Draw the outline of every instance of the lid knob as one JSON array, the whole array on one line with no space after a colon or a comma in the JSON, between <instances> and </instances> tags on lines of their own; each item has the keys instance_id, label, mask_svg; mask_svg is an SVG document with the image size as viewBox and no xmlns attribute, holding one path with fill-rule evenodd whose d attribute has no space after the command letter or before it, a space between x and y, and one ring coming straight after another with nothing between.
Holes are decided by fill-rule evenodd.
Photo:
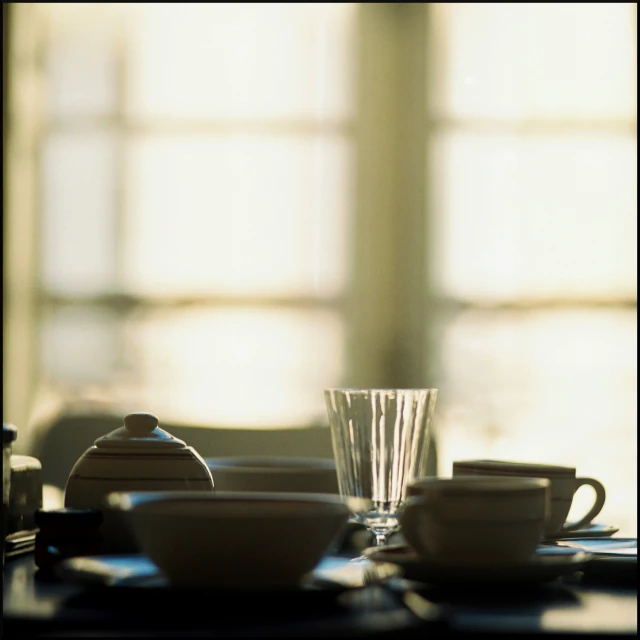
<instances>
[{"instance_id":1,"label":"lid knob","mask_svg":"<svg viewBox=\"0 0 640 640\"><path fill-rule=\"evenodd\" d=\"M132 436L139 437L143 437L149 435L159 424L158 419L155 415L143 412L138 412L127 415L124 419L124 425Z\"/></svg>"}]
</instances>

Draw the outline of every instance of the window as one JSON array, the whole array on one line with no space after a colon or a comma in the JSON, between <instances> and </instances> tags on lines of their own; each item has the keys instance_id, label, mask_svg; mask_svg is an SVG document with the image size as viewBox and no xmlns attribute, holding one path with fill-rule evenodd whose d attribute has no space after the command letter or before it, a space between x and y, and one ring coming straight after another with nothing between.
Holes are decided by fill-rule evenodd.
<instances>
[{"instance_id":1,"label":"window","mask_svg":"<svg viewBox=\"0 0 640 640\"><path fill-rule=\"evenodd\" d=\"M55 389L66 396L97 394L130 405L144 404L165 418L216 426L296 426L326 422L322 391L325 386L439 386L437 415L440 473L449 474L453 459L492 456L572 465L604 482L609 494L600 520L635 536L637 463L636 410L637 133L635 5L628 3L579 3L133 4L14 4L11 119L8 263L11 267L5 393L13 407L37 407L33 389ZM588 500L587 489L575 501L576 513Z\"/></svg>"},{"instance_id":2,"label":"window","mask_svg":"<svg viewBox=\"0 0 640 640\"><path fill-rule=\"evenodd\" d=\"M89 5L78 13L75 6L48 6L41 177L43 319L41 356L44 380L69 392L85 394L92 385L123 401L150 407L165 419L221 426L306 425L323 419L325 411L319 388L337 384L341 374L345 325L339 305L348 288L347 244L350 218L354 104L352 95L354 11L353 5L274 4L254 5L153 3L129 6Z\"/></svg>"},{"instance_id":3,"label":"window","mask_svg":"<svg viewBox=\"0 0 640 640\"><path fill-rule=\"evenodd\" d=\"M576 465L579 475L597 476L608 489L607 503L599 520L612 522L636 535L637 419L636 390L637 380L637 185L636 52L635 9L629 3L438 3L432 6L431 52L433 85L430 115L431 217L434 241L430 258L437 300L436 341L439 346L441 397L439 409L442 466L448 470L453 459L484 458L533 460ZM574 515L584 513L592 497L583 489L574 500Z\"/></svg>"}]
</instances>

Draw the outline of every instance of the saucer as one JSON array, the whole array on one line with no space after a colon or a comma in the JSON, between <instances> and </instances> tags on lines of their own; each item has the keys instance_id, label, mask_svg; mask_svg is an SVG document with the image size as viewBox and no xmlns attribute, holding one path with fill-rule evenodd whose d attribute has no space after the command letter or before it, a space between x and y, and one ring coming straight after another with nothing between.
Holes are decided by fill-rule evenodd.
<instances>
[{"instance_id":1,"label":"saucer","mask_svg":"<svg viewBox=\"0 0 640 640\"><path fill-rule=\"evenodd\" d=\"M88 585L96 585L128 590L151 589L169 590L186 589L172 586L155 564L145 554L132 554L128 555L106 555L68 558L62 561L56 568L57 576L63 579ZM347 559L336 556L325 556L309 575L305 577L299 585L290 587L271 587L275 590L304 591L317 590L341 592L351 588L359 588L400 576L401 570L396 564L375 562L351 563ZM243 587L227 587L223 585L209 589L231 591ZM249 587L254 591L261 591L256 587ZM190 590L198 590L193 586ZM269 589L268 585L263 588Z\"/></svg>"},{"instance_id":2,"label":"saucer","mask_svg":"<svg viewBox=\"0 0 640 640\"><path fill-rule=\"evenodd\" d=\"M637 558L637 538L617 538L610 537L606 538L585 538L565 539L557 541L549 541L544 544L557 547L567 547L582 550L594 555L607 556L617 556L622 557Z\"/></svg>"},{"instance_id":3,"label":"saucer","mask_svg":"<svg viewBox=\"0 0 640 640\"><path fill-rule=\"evenodd\" d=\"M575 539L576 538L606 538L611 536L618 532L620 529L609 525L591 523L577 530L566 531L562 531L555 534L545 536L545 540Z\"/></svg>"},{"instance_id":4,"label":"saucer","mask_svg":"<svg viewBox=\"0 0 640 640\"><path fill-rule=\"evenodd\" d=\"M63 560L56 566L55 573L62 579L88 587L65 599L65 609L87 612L92 616L125 616L129 619L149 620L156 619L161 611L164 622L172 628L183 625L185 620L204 625L210 625L212 609L201 604L208 601L215 602L215 618L223 625L237 625L239 609L248 612L252 621L262 620L269 621L304 619L324 613L328 615L343 611L342 597L353 587L365 587L364 571L358 572L359 567L347 566L348 560L336 557L325 557L312 573L295 586L268 585L226 588L222 586L174 586L162 575L157 566L142 554L77 557ZM376 579L382 580L400 574L400 568L389 563L390 572L383 568ZM379 563L364 563L378 567Z\"/></svg>"},{"instance_id":5,"label":"saucer","mask_svg":"<svg viewBox=\"0 0 640 640\"><path fill-rule=\"evenodd\" d=\"M374 561L395 563L402 568L404 578L411 581L436 584L448 584L460 586L492 584L535 584L553 581L559 577L572 574L583 569L585 565L591 558L590 554L581 550L564 547L540 547L533 558L527 562L503 564L488 563L468 564L459 564L452 562L432 563L422 560L410 547L397 545L383 550L373 549L365 551L369 558Z\"/></svg>"}]
</instances>

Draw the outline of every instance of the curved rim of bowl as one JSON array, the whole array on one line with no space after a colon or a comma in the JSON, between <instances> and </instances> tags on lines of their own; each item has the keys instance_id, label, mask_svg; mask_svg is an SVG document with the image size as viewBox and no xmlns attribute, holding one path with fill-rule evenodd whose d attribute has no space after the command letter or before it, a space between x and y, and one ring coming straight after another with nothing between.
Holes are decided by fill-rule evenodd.
<instances>
[{"instance_id":1,"label":"curved rim of bowl","mask_svg":"<svg viewBox=\"0 0 640 640\"><path fill-rule=\"evenodd\" d=\"M204 459L208 467L212 470L243 473L268 473L273 474L277 473L284 474L303 473L308 474L322 472L336 472L335 460L324 458L284 457L250 456L233 456L231 457L209 457Z\"/></svg>"},{"instance_id":2,"label":"curved rim of bowl","mask_svg":"<svg viewBox=\"0 0 640 640\"><path fill-rule=\"evenodd\" d=\"M248 506L246 514L253 517L271 516L278 507L297 505L300 513L319 512L332 512L348 514L349 508L338 494L314 493L279 493L237 492L169 491L157 492L149 491L147 492L114 492L107 496L106 503L110 508L127 512L151 509L157 507L184 504L209 504L212 511L217 508L222 508L226 505L242 503ZM267 508L261 511L258 507ZM292 509L291 514L296 514Z\"/></svg>"},{"instance_id":3,"label":"curved rim of bowl","mask_svg":"<svg viewBox=\"0 0 640 640\"><path fill-rule=\"evenodd\" d=\"M500 475L505 474L523 475L530 472L532 476L544 474L550 477L572 477L576 475L576 467L541 463L534 463L487 459L477 459L475 460L462 460L454 461L452 467L454 470L478 472Z\"/></svg>"}]
</instances>

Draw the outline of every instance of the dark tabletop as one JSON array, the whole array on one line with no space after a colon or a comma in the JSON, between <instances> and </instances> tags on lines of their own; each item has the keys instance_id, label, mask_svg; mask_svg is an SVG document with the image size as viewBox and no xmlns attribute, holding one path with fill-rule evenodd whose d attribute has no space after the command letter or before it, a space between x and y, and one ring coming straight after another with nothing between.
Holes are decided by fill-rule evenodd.
<instances>
[{"instance_id":1,"label":"dark tabletop","mask_svg":"<svg viewBox=\"0 0 640 640\"><path fill-rule=\"evenodd\" d=\"M330 636L377 637L424 637L426 630L437 631L437 635L484 635L492 637L501 634L537 635L558 634L637 635L637 589L634 582L623 585L602 575L592 579L580 574L554 583L523 588L437 588L400 581L391 586L373 585L340 593L320 590L289 592L187 592L175 590L93 587L39 578L32 554L7 560L3 575L3 637L218 637L326 637ZM439 618L426 622L403 602L407 588L441 606Z\"/></svg>"}]
</instances>

